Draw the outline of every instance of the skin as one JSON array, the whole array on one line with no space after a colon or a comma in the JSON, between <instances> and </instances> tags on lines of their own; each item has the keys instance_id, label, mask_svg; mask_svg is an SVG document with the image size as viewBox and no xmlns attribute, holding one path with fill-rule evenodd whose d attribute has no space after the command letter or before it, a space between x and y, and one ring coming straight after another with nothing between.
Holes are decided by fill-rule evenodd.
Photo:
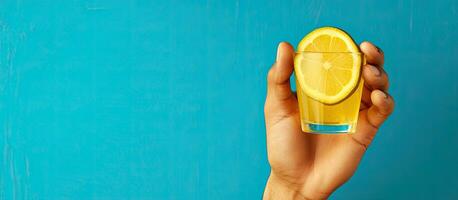
<instances>
[{"instance_id":1,"label":"skin","mask_svg":"<svg viewBox=\"0 0 458 200\"><path fill-rule=\"evenodd\" d=\"M384 55L382 51L374 45L368 42L361 43L360 48L367 58L367 65L363 66L362 75L365 81L356 132L352 134L329 135L304 133L301 129L297 98L295 93L291 91L290 80L293 70L294 49L290 44L283 42L278 45L276 62L272 66L268 74L268 88L265 106L265 115L268 159L271 167L271 172L265 190L263 199L326 199L340 186L350 179L356 170L363 156L381 125L392 112L394 107L394 102L392 98L387 92L389 84L388 77L383 69Z\"/></svg>"}]
</instances>

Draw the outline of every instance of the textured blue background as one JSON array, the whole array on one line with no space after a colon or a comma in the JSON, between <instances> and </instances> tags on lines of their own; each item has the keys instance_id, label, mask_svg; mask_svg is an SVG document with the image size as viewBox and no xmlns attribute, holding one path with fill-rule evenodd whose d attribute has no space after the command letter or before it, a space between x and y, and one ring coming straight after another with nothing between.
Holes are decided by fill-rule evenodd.
<instances>
[{"instance_id":1,"label":"textured blue background","mask_svg":"<svg viewBox=\"0 0 458 200\"><path fill-rule=\"evenodd\" d=\"M19 1L1 0L0 5L0 199L257 199L261 197L269 169L266 157L263 112L266 73L275 56L277 43L284 40L295 44L309 31L317 26L330 25L341 27L351 33L357 41L370 40L384 49L386 56L386 70L391 76L391 90L397 104L394 114L381 129L354 177L334 194L334 199L458 199L458 137L457 120L458 6L455 0L417 1L291 1L287 2L241 1L118 1L108 0L66 1Z\"/></svg>"}]
</instances>

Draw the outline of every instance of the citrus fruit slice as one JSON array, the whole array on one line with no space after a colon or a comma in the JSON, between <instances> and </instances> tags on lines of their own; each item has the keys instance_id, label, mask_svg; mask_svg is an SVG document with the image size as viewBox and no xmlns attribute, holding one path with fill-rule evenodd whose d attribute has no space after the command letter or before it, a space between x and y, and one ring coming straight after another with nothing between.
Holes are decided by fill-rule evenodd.
<instances>
[{"instance_id":1,"label":"citrus fruit slice","mask_svg":"<svg viewBox=\"0 0 458 200\"><path fill-rule=\"evenodd\" d=\"M346 98L358 84L360 77L360 70L362 62L362 55L359 51L358 47L350 36L340 29L332 27L323 27L314 30L302 39L297 48L297 53L295 57L294 65L296 77L303 92L308 96L316 100L326 104L335 104Z\"/></svg>"}]
</instances>

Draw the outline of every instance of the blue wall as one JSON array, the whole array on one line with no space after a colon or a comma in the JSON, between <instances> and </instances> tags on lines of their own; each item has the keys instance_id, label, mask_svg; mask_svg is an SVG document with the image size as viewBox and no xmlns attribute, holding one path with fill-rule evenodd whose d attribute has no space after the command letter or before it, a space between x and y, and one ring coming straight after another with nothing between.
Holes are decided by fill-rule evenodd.
<instances>
[{"instance_id":1,"label":"blue wall","mask_svg":"<svg viewBox=\"0 0 458 200\"><path fill-rule=\"evenodd\" d=\"M453 0L419 1L292 1L288 2L240 1L124 1L102 0L70 1L0 1L0 199L257 199L261 197L269 169L266 157L263 106L266 88L265 75L274 58L278 41L289 41L295 44L309 31L317 26L330 25L341 27L351 33L357 41L370 40L384 49L386 56L386 70L391 76L391 92L397 103L395 112L381 129L354 177L334 194L334 199L458 199L458 133L457 124L458 2Z\"/></svg>"}]
</instances>

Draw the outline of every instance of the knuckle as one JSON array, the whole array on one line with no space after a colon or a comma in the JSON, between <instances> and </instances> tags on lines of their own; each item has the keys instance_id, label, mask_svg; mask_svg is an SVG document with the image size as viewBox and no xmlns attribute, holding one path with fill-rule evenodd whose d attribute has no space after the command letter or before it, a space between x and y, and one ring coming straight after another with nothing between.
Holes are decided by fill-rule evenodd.
<instances>
[{"instance_id":1,"label":"knuckle","mask_svg":"<svg viewBox=\"0 0 458 200\"><path fill-rule=\"evenodd\" d=\"M264 114L268 114L269 110L269 105L270 103L267 98L266 101L264 105Z\"/></svg>"},{"instance_id":2,"label":"knuckle","mask_svg":"<svg viewBox=\"0 0 458 200\"><path fill-rule=\"evenodd\" d=\"M378 86L381 88L379 89L386 90L388 89L389 82L388 84L388 77L385 75L383 75L383 76L379 78L378 82Z\"/></svg>"},{"instance_id":3,"label":"knuckle","mask_svg":"<svg viewBox=\"0 0 458 200\"><path fill-rule=\"evenodd\" d=\"M388 89L389 85L388 77L384 74L381 75L383 76L375 77L371 77L373 76L367 77L365 80L367 81L368 87L369 85L371 89L379 89L384 91Z\"/></svg>"},{"instance_id":4,"label":"knuckle","mask_svg":"<svg viewBox=\"0 0 458 200\"><path fill-rule=\"evenodd\" d=\"M269 70L267 75L267 79L269 82L273 82L275 77L275 63Z\"/></svg>"},{"instance_id":5,"label":"knuckle","mask_svg":"<svg viewBox=\"0 0 458 200\"><path fill-rule=\"evenodd\" d=\"M389 96L390 100L390 108L389 112L390 114L394 111L395 105L396 104L393 98L391 97L393 96Z\"/></svg>"}]
</instances>

